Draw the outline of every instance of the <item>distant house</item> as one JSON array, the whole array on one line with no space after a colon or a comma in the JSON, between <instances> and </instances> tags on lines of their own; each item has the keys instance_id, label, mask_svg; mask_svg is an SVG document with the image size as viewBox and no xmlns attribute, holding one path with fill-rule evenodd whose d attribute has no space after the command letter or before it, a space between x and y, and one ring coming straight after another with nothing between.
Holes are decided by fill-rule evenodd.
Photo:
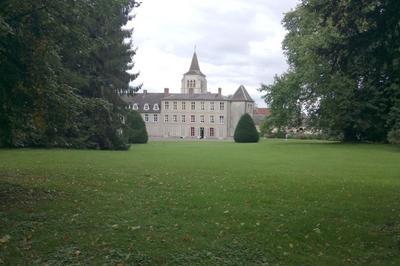
<instances>
[{"instance_id":1,"label":"distant house","mask_svg":"<svg viewBox=\"0 0 400 266\"><path fill-rule=\"evenodd\" d=\"M206 76L200 70L196 53L194 53L189 70L183 76L181 84L181 93L171 93L167 87L163 93L150 93L145 90L141 93L130 95L121 95L122 99L126 102L128 108L140 112L146 124L147 130L150 137L199 138L223 139L232 137L237 124L240 118L244 113L248 113L253 117L254 109L254 102L243 85L240 86L233 95L227 96L222 95L222 90L219 88L217 93L208 92Z\"/></svg>"},{"instance_id":2,"label":"distant house","mask_svg":"<svg viewBox=\"0 0 400 266\"><path fill-rule=\"evenodd\" d=\"M255 124L258 131L260 131L260 126L263 121L265 117L269 116L271 114L271 110L268 108L257 108L257 106L254 110L253 119Z\"/></svg>"}]
</instances>

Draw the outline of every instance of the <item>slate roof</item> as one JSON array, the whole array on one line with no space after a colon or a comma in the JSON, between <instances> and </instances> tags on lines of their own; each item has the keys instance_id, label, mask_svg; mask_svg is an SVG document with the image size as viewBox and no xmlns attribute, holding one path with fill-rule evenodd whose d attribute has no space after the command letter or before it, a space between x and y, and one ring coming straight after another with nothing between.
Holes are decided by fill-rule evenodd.
<instances>
[{"instance_id":1,"label":"slate roof","mask_svg":"<svg viewBox=\"0 0 400 266\"><path fill-rule=\"evenodd\" d=\"M134 94L133 96L125 95L121 96L122 100L128 104L134 104L134 103L138 104L138 110L136 111L143 113L160 113L161 109L161 100L164 96L164 93L151 93L145 92L147 93L142 93ZM144 110L145 103L149 104L149 110ZM158 104L158 110L154 110L154 104Z\"/></svg>"},{"instance_id":2,"label":"slate roof","mask_svg":"<svg viewBox=\"0 0 400 266\"><path fill-rule=\"evenodd\" d=\"M198 61L196 52L194 52L192 59L192 61L188 72L185 73L185 75L200 75L205 77L205 76L200 70L199 64Z\"/></svg>"},{"instance_id":3,"label":"slate roof","mask_svg":"<svg viewBox=\"0 0 400 266\"><path fill-rule=\"evenodd\" d=\"M216 93L212 93L188 94L182 94L178 93L180 94L171 94L168 96L163 98L162 100L229 100L229 97L221 95Z\"/></svg>"},{"instance_id":4,"label":"slate roof","mask_svg":"<svg viewBox=\"0 0 400 266\"><path fill-rule=\"evenodd\" d=\"M243 101L254 102L254 100L252 99L243 85L241 85L234 94L235 95L231 96L231 99L229 100L234 101Z\"/></svg>"}]
</instances>

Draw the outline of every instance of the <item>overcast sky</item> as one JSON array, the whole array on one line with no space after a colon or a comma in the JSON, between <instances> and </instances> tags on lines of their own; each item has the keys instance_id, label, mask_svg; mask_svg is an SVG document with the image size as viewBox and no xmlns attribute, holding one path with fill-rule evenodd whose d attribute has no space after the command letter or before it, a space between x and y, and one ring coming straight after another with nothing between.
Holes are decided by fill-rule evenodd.
<instances>
[{"instance_id":1,"label":"overcast sky","mask_svg":"<svg viewBox=\"0 0 400 266\"><path fill-rule=\"evenodd\" d=\"M140 75L134 84L143 83L143 88L151 92L160 92L169 87L171 92L180 92L182 76L189 68L195 45L197 46L197 53L201 71L207 76L208 84L208 91L215 92L221 87L224 95L232 94L242 83L260 107L265 105L257 90L261 83L270 83L274 75L284 72L287 68L286 62L281 49L281 45L285 32L281 24L283 14L296 6L298 0L159 0L143 0L142 4L135 12L133 40L138 49L135 58L135 70L140 71Z\"/></svg>"}]
</instances>

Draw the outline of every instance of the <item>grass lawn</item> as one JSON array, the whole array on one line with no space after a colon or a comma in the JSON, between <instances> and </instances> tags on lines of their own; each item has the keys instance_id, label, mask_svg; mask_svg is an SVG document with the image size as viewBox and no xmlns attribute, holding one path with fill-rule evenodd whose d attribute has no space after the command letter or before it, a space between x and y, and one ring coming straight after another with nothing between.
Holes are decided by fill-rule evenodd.
<instances>
[{"instance_id":1,"label":"grass lawn","mask_svg":"<svg viewBox=\"0 0 400 266\"><path fill-rule=\"evenodd\" d=\"M0 150L0 263L9 264L193 264L211 265L220 264L349 265L357 264L384 265L400 265L400 148L387 145L340 144L327 142L266 140L256 144L238 144L227 142L153 142L146 145L136 145L126 152L63 150Z\"/></svg>"}]
</instances>

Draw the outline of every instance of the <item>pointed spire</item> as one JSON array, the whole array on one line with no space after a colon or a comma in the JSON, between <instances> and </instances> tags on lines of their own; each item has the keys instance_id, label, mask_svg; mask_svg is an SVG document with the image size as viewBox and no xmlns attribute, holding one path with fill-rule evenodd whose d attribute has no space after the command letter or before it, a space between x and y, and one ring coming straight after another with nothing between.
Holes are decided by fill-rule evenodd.
<instances>
[{"instance_id":1,"label":"pointed spire","mask_svg":"<svg viewBox=\"0 0 400 266\"><path fill-rule=\"evenodd\" d=\"M197 57L196 50L196 46L195 49L192 59L190 67L188 72L184 74L200 75L205 76L200 70L200 69Z\"/></svg>"}]
</instances>

